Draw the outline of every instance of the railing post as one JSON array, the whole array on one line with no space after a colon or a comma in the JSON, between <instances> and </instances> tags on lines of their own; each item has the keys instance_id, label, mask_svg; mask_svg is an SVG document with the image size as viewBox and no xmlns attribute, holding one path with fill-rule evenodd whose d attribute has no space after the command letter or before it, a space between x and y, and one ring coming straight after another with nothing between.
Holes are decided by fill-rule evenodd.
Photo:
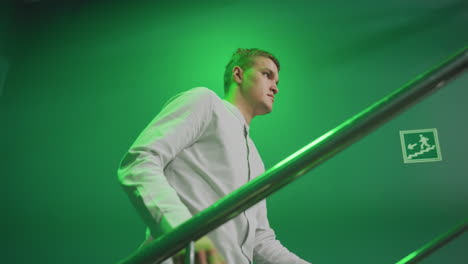
<instances>
[{"instance_id":1,"label":"railing post","mask_svg":"<svg viewBox=\"0 0 468 264\"><path fill-rule=\"evenodd\" d=\"M186 251L184 264L194 264L195 262L195 245L194 241L191 241L186 247Z\"/></svg>"}]
</instances>

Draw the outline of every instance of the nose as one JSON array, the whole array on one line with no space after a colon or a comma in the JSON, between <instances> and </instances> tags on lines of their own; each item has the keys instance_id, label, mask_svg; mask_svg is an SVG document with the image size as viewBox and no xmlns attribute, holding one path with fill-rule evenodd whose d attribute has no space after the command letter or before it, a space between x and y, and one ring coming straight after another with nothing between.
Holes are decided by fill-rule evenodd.
<instances>
[{"instance_id":1,"label":"nose","mask_svg":"<svg viewBox=\"0 0 468 264\"><path fill-rule=\"evenodd\" d=\"M271 86L270 90L275 94L276 94L280 91L279 90L276 84L275 83Z\"/></svg>"}]
</instances>

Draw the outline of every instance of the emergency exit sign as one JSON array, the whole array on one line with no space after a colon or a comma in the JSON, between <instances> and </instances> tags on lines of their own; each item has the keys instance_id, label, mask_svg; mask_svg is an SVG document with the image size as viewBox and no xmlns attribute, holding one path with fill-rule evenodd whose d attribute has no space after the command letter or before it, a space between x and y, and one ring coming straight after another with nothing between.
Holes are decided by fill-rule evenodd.
<instances>
[{"instance_id":1,"label":"emergency exit sign","mask_svg":"<svg viewBox=\"0 0 468 264\"><path fill-rule=\"evenodd\" d=\"M404 162L407 163L426 162L441 161L442 159L437 130L436 128L427 129L411 130L400 131L400 135L403 157Z\"/></svg>"}]
</instances>

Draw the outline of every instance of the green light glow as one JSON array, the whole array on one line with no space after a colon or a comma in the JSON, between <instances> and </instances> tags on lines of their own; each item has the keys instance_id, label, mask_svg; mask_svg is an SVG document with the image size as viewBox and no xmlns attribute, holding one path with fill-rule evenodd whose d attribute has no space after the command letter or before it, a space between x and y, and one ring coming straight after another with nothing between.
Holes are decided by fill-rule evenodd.
<instances>
[{"instance_id":1,"label":"green light glow","mask_svg":"<svg viewBox=\"0 0 468 264\"><path fill-rule=\"evenodd\" d=\"M291 155L282 161L275 165L272 169L274 169L278 168L282 166L288 162L294 159L300 155L308 149L313 146L321 142L333 134L336 130L337 129L333 129L323 135L310 143Z\"/></svg>"},{"instance_id":2,"label":"green light glow","mask_svg":"<svg viewBox=\"0 0 468 264\"><path fill-rule=\"evenodd\" d=\"M331 136L345 127L350 125L356 120L365 115L378 105L388 101L391 96L397 92L393 92L393 93L387 96L381 100L374 103L359 113L352 117L347 120L337 127L329 131L310 143L291 155L282 161L275 165L272 169L278 168L284 165L297 157L313 146L318 144L322 142Z\"/></svg>"},{"instance_id":3,"label":"green light glow","mask_svg":"<svg viewBox=\"0 0 468 264\"><path fill-rule=\"evenodd\" d=\"M418 251L416 251L412 253L407 256L395 264L403 264L412 259L418 254Z\"/></svg>"}]
</instances>

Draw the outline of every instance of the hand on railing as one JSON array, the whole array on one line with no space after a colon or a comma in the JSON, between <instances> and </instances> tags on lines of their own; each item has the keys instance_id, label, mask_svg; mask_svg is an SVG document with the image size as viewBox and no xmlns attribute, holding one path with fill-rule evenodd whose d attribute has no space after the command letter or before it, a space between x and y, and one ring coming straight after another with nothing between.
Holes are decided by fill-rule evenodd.
<instances>
[{"instance_id":1,"label":"hand on railing","mask_svg":"<svg viewBox=\"0 0 468 264\"><path fill-rule=\"evenodd\" d=\"M195 242L195 263L200 264L226 264L224 259L215 247L213 242L206 236L201 238ZM174 264L184 264L185 250L186 249L182 250L173 257Z\"/></svg>"}]
</instances>

